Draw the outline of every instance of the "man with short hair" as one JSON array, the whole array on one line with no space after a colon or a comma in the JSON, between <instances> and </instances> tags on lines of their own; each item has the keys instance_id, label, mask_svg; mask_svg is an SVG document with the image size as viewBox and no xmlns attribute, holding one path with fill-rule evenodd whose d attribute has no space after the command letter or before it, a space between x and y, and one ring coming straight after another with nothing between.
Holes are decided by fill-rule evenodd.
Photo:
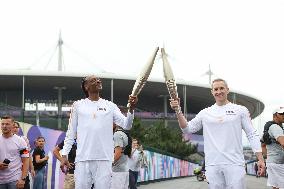
<instances>
[{"instance_id":1,"label":"man with short hair","mask_svg":"<svg viewBox=\"0 0 284 189\"><path fill-rule=\"evenodd\" d=\"M134 138L132 140L132 150L131 155L129 158L128 164L129 166L129 188L132 189L137 189L137 185L138 177L141 166L142 159L145 158L145 155L143 151L142 145L140 145L138 139Z\"/></svg>"},{"instance_id":2,"label":"man with short hair","mask_svg":"<svg viewBox=\"0 0 284 189\"><path fill-rule=\"evenodd\" d=\"M13 133L14 122L14 118L11 116L3 116L1 119L1 128L2 134L0 137L0 189L13 189L20 188L20 189L24 188L26 176L27 176L29 164L29 153L28 148L26 142L22 138L18 136Z\"/></svg>"},{"instance_id":3,"label":"man with short hair","mask_svg":"<svg viewBox=\"0 0 284 189\"><path fill-rule=\"evenodd\" d=\"M267 154L267 161L266 159L267 171L268 175L267 186L271 186L275 189L284 188L284 134L283 127L282 123L284 123L284 107L277 107L273 112L273 120L272 122L270 121L265 124L268 125L263 129L267 129L266 127L269 126L268 131L268 132L271 142L272 143L268 144L263 143L263 146ZM263 142L265 142L264 138L263 140L262 138Z\"/></svg>"},{"instance_id":4,"label":"man with short hair","mask_svg":"<svg viewBox=\"0 0 284 189\"><path fill-rule=\"evenodd\" d=\"M135 96L129 96L128 101L130 105L127 116L124 116L119 109L116 104L100 97L100 93L102 90L102 81L94 75L83 78L81 87L87 98L74 102L71 112L68 129L65 139L62 154L65 166L69 166L67 157L76 137L77 141L77 146L75 164L75 189L90 189L93 182L94 184L94 188L99 189L109 189L111 185L112 163L114 154L113 151L113 123L114 123L120 126L124 129L129 130L132 126L134 116L133 114L138 98Z\"/></svg>"},{"instance_id":5,"label":"man with short hair","mask_svg":"<svg viewBox=\"0 0 284 189\"><path fill-rule=\"evenodd\" d=\"M29 153L30 151L29 156L29 170L31 174L32 177L36 176L35 175L35 173L32 161L31 149L28 138L25 136L21 136L19 135L20 127L20 123L16 121L14 122L13 133L19 136L24 139L28 147ZM27 175L25 183L24 189L30 189L30 180L29 175Z\"/></svg>"},{"instance_id":6,"label":"man with short hair","mask_svg":"<svg viewBox=\"0 0 284 189\"><path fill-rule=\"evenodd\" d=\"M33 189L43 189L45 186L45 175L46 167L49 157L48 155L45 155L44 147L45 145L45 139L43 136L39 136L36 140L36 147L33 152L32 157L33 155L33 163L35 171L35 175L33 183Z\"/></svg>"},{"instance_id":7,"label":"man with short hair","mask_svg":"<svg viewBox=\"0 0 284 189\"><path fill-rule=\"evenodd\" d=\"M246 107L229 102L227 96L229 93L229 89L225 80L221 79L215 79L212 83L212 87L211 91L216 103L213 105L200 111L192 120L188 122L182 113L180 105L180 99L171 99L170 105L172 109L176 111L177 118L181 129L184 133L194 133L203 128L204 146L206 169L206 177L209 183L209 189L245 189L245 162L243 153L242 136L242 130L244 130L250 143L252 148L258 159L259 174L263 174L265 169L264 161L261 150L260 139L258 133L252 124L249 112Z\"/></svg>"}]
</instances>

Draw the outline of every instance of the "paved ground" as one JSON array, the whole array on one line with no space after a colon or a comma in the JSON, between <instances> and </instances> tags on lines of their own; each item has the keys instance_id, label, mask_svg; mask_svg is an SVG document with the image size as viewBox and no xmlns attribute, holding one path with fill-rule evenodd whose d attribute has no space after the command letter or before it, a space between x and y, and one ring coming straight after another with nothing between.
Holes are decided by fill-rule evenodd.
<instances>
[{"instance_id":1,"label":"paved ground","mask_svg":"<svg viewBox=\"0 0 284 189\"><path fill-rule=\"evenodd\" d=\"M176 179L158 182L141 185L137 188L142 189L208 189L207 184L205 181L201 182L197 181L196 178L197 177L188 177L186 178ZM266 186L266 178L257 178L253 176L246 176L247 184L247 189L271 189L271 188Z\"/></svg>"}]
</instances>

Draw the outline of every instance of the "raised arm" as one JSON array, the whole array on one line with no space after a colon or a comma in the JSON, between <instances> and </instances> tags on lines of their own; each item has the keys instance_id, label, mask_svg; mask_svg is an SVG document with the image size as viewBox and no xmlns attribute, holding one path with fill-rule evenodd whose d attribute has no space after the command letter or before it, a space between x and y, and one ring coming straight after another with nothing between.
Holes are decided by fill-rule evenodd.
<instances>
[{"instance_id":1,"label":"raised arm","mask_svg":"<svg viewBox=\"0 0 284 189\"><path fill-rule=\"evenodd\" d=\"M135 96L129 96L129 98L128 103L130 104L128 112L121 112L121 111L114 103L114 122L115 124L120 126L121 127L125 130L130 130L132 126L134 117L134 110L138 101L138 98ZM126 115L126 116L124 115L125 113Z\"/></svg>"},{"instance_id":2,"label":"raised arm","mask_svg":"<svg viewBox=\"0 0 284 189\"><path fill-rule=\"evenodd\" d=\"M187 122L187 121L181 110L180 104L180 100L179 98L177 99L170 99L170 105L172 109L176 111L176 115L178 120L179 125L183 133L194 133L198 131L202 128L201 119L198 114L194 119L193 119L189 122Z\"/></svg>"},{"instance_id":3,"label":"raised arm","mask_svg":"<svg viewBox=\"0 0 284 189\"><path fill-rule=\"evenodd\" d=\"M136 107L138 101L138 97L137 96L133 96L129 95L128 103L130 104L129 109L129 111L132 115L134 111L134 110Z\"/></svg>"},{"instance_id":4,"label":"raised arm","mask_svg":"<svg viewBox=\"0 0 284 189\"><path fill-rule=\"evenodd\" d=\"M177 99L170 99L170 105L173 110L177 110L176 113L179 125L181 129L185 129L187 126L187 121L181 110L180 104L180 100L179 98Z\"/></svg>"}]
</instances>

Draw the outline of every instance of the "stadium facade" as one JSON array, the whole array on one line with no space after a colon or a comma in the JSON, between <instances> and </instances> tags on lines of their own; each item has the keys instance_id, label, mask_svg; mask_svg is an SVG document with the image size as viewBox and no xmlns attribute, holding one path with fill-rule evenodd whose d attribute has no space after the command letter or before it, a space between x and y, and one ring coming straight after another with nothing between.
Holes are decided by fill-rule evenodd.
<instances>
[{"instance_id":1,"label":"stadium facade","mask_svg":"<svg viewBox=\"0 0 284 189\"><path fill-rule=\"evenodd\" d=\"M1 115L8 111L19 119L24 119L32 124L36 124L35 119L43 120L48 113L53 118L65 120L68 116L68 112L62 111L62 107L70 106L74 101L85 97L81 89L81 80L84 76L94 74L102 79L103 89L101 96L106 99L110 100L119 105L126 105L128 97L132 90L136 77L109 73L78 73L58 71L42 71L20 70L2 70L0 73L0 99ZM143 89L139 96L139 101L136 115L142 119L144 123L150 122L157 119L168 120L169 124L177 125L177 122L173 119L174 115L168 104L169 95L164 81L161 79L150 78ZM202 109L209 106L215 102L210 92L210 86L191 82L177 80L177 85L179 96L181 100L183 111L187 113L189 119L191 118ZM231 90L229 97L230 101L247 107L250 112L252 119L261 114L264 109L264 104L256 98L244 93ZM28 111L26 105L27 103L32 104L42 103L52 105L57 104L59 108L55 111ZM55 122L51 124L56 128ZM46 121L43 125L48 124Z\"/></svg>"}]
</instances>

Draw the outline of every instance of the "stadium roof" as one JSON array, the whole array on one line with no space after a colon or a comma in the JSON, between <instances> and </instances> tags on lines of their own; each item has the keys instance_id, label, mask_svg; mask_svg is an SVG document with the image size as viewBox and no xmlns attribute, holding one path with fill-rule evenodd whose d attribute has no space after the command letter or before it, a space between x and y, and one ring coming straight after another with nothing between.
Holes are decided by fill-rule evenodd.
<instances>
[{"instance_id":1,"label":"stadium roof","mask_svg":"<svg viewBox=\"0 0 284 189\"><path fill-rule=\"evenodd\" d=\"M82 77L93 74L101 78L103 86L102 97L111 100L111 84L113 81L113 101L117 104L122 105L126 105L128 96L131 92L137 76L118 75L118 74L102 72L98 73L85 72L83 73L51 71L18 70L17 70L0 70L0 102L15 106L21 107L22 103L23 85L23 77L24 79L24 87L25 99L33 102L35 100L48 102L49 101L56 101L59 96L55 87L66 87L63 91L63 102L73 101L84 97L83 93L80 87ZM210 92L210 87L211 86L177 79L178 92L183 104L183 99L184 89L186 89L186 96L187 112L192 113L198 113L200 110L213 104L214 100ZM161 78L150 78L148 81L139 96L138 108L150 112L164 112L164 98L161 97L168 95L167 89L163 79ZM254 118L263 112L265 104L256 98L242 92L231 90L229 97L229 100L245 106L249 109L252 118ZM169 112L171 111L168 106L167 108Z\"/></svg>"}]
</instances>

